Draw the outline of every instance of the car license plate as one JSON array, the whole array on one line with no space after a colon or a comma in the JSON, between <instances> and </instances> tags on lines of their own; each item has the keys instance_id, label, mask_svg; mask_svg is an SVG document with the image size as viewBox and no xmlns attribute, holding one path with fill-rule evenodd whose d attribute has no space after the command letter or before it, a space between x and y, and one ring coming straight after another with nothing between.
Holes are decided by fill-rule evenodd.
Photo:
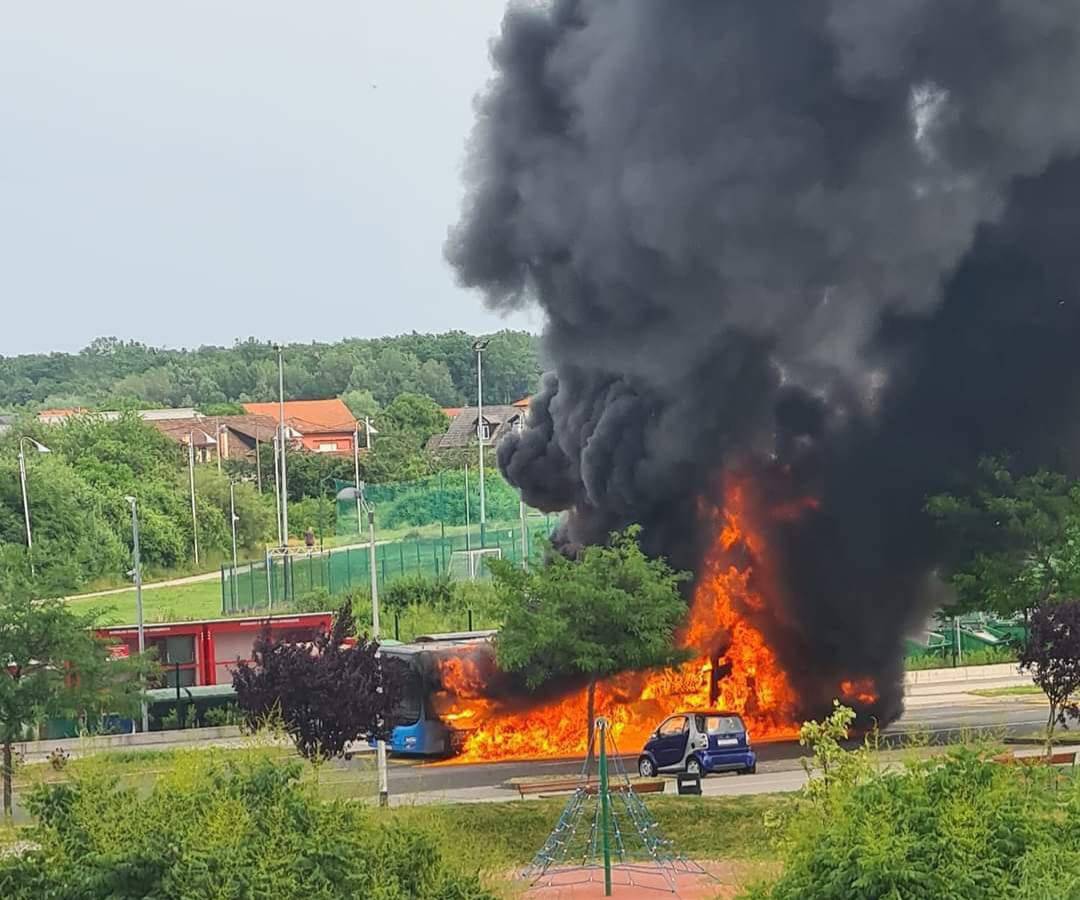
<instances>
[{"instance_id":1,"label":"car license plate","mask_svg":"<svg viewBox=\"0 0 1080 900\"><path fill-rule=\"evenodd\" d=\"M737 745L738 741L736 738L717 738L716 741L717 746L732 746Z\"/></svg>"}]
</instances>

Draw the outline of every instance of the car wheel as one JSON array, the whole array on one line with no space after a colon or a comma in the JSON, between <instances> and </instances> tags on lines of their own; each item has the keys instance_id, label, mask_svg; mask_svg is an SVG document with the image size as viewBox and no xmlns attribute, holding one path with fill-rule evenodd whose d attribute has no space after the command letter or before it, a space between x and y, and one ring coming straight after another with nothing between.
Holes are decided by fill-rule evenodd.
<instances>
[{"instance_id":1,"label":"car wheel","mask_svg":"<svg viewBox=\"0 0 1080 900\"><path fill-rule=\"evenodd\" d=\"M353 756L352 752L348 752L344 754L344 760L348 762L352 760Z\"/></svg>"},{"instance_id":2,"label":"car wheel","mask_svg":"<svg viewBox=\"0 0 1080 900\"><path fill-rule=\"evenodd\" d=\"M738 775L752 775L756 774L756 761L754 764L738 771Z\"/></svg>"},{"instance_id":3,"label":"car wheel","mask_svg":"<svg viewBox=\"0 0 1080 900\"><path fill-rule=\"evenodd\" d=\"M638 769L640 777L647 778L651 778L655 776L657 772L656 765L649 757L644 756L639 759Z\"/></svg>"},{"instance_id":4,"label":"car wheel","mask_svg":"<svg viewBox=\"0 0 1080 900\"><path fill-rule=\"evenodd\" d=\"M691 775L702 776L703 774L701 763L699 759L695 756L691 756L687 761L686 766L686 772Z\"/></svg>"}]
</instances>

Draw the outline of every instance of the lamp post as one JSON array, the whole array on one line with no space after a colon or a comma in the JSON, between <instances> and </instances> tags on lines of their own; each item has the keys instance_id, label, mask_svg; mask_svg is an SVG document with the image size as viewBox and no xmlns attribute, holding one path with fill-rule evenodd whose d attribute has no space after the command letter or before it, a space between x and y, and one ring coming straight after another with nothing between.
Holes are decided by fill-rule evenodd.
<instances>
[{"instance_id":1,"label":"lamp post","mask_svg":"<svg viewBox=\"0 0 1080 900\"><path fill-rule=\"evenodd\" d=\"M366 500L364 493L364 482L360 481L357 487L358 502L367 515L369 538L369 556L370 586L372 602L372 639L378 641L380 634L380 627L376 556L376 547L374 523L374 508ZM388 806L388 778L385 740L379 739L376 743L376 754L379 788L379 806Z\"/></svg>"},{"instance_id":2,"label":"lamp post","mask_svg":"<svg viewBox=\"0 0 1080 900\"><path fill-rule=\"evenodd\" d=\"M476 353L477 365L477 405L478 413L477 428L479 465L480 541L481 548L486 547L486 514L485 491L484 452L485 433L486 429L483 419L482 384L482 354L488 347L489 339L476 339L473 344L473 349Z\"/></svg>"},{"instance_id":3,"label":"lamp post","mask_svg":"<svg viewBox=\"0 0 1080 900\"><path fill-rule=\"evenodd\" d=\"M218 423L216 431L216 446L217 468L219 475L222 471L222 437L225 431L225 425Z\"/></svg>"},{"instance_id":4,"label":"lamp post","mask_svg":"<svg viewBox=\"0 0 1080 900\"><path fill-rule=\"evenodd\" d=\"M282 547L287 549L288 543L287 479L287 467L286 463L287 453L284 396L284 379L283 346L279 344L276 348L278 356L279 392L279 429L280 437L279 442L281 466L281 486L280 493L282 532Z\"/></svg>"},{"instance_id":5,"label":"lamp post","mask_svg":"<svg viewBox=\"0 0 1080 900\"><path fill-rule=\"evenodd\" d=\"M233 578L235 579L238 562L237 541L237 522L240 520L236 513L235 500L235 482L230 481L230 509L232 552Z\"/></svg>"},{"instance_id":6,"label":"lamp post","mask_svg":"<svg viewBox=\"0 0 1080 900\"><path fill-rule=\"evenodd\" d=\"M199 563L198 527L197 523L196 500L194 470L194 463L195 459L193 430L189 432L189 438L188 445L190 498L193 528L193 538L194 560L196 567Z\"/></svg>"},{"instance_id":7,"label":"lamp post","mask_svg":"<svg viewBox=\"0 0 1080 900\"><path fill-rule=\"evenodd\" d=\"M145 650L145 639L142 594L141 559L139 537L139 526L136 497L130 496L125 497L131 508L133 547L133 573L136 593L136 609L138 640L138 650L141 657ZM148 708L144 694L141 703L141 709L142 729L145 734L149 731Z\"/></svg>"},{"instance_id":8,"label":"lamp post","mask_svg":"<svg viewBox=\"0 0 1080 900\"><path fill-rule=\"evenodd\" d=\"M37 577L33 559L32 529L28 498L26 461L24 445L28 442L40 453L51 453L50 449L34 439L23 435L19 440L18 461L27 545L28 555L32 577Z\"/></svg>"}]
</instances>

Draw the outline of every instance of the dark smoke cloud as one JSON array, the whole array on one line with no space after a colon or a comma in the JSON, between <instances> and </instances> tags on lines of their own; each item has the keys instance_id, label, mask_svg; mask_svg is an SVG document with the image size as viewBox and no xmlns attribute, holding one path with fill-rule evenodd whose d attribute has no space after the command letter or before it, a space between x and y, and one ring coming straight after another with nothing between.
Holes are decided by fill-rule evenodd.
<instances>
[{"instance_id":1,"label":"dark smoke cloud","mask_svg":"<svg viewBox=\"0 0 1080 900\"><path fill-rule=\"evenodd\" d=\"M499 447L498 464L530 504L568 512L558 538L569 545L602 541L611 529L641 521L649 549L693 567L703 551L696 504L730 471L749 472L760 487L761 518L770 532L771 607L761 623L815 712L847 672L874 675L884 689L879 715L897 714L900 640L942 596L931 575L939 553L921 510L928 492L964 483L980 453L1011 451L1022 465L1071 464L1078 382L1080 163L1080 7L1072 0L803 0L679 0L667 3L561 0L552 4L511 4L492 50L497 76L478 103L478 122L469 152L467 207L446 248L463 284L480 288L496 310L538 302L548 317L545 341L555 367L532 404L530 428ZM817 510L790 521L767 512L809 492L821 500Z\"/></svg>"}]
</instances>

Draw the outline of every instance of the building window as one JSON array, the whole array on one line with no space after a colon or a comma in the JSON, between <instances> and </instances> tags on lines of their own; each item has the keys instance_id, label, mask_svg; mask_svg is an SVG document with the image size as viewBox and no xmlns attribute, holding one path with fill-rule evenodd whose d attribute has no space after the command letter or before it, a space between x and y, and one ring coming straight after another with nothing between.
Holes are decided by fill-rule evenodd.
<instances>
[{"instance_id":1,"label":"building window","mask_svg":"<svg viewBox=\"0 0 1080 900\"><path fill-rule=\"evenodd\" d=\"M338 448L337 442L320 442L316 451L320 453L336 452Z\"/></svg>"},{"instance_id":2,"label":"building window","mask_svg":"<svg viewBox=\"0 0 1080 900\"><path fill-rule=\"evenodd\" d=\"M486 421L479 424L478 429L479 439L482 441L486 441L490 440L490 425Z\"/></svg>"},{"instance_id":3,"label":"building window","mask_svg":"<svg viewBox=\"0 0 1080 900\"><path fill-rule=\"evenodd\" d=\"M512 428L514 432L519 432L523 431L524 427L524 421L523 417L519 416L513 420Z\"/></svg>"}]
</instances>

